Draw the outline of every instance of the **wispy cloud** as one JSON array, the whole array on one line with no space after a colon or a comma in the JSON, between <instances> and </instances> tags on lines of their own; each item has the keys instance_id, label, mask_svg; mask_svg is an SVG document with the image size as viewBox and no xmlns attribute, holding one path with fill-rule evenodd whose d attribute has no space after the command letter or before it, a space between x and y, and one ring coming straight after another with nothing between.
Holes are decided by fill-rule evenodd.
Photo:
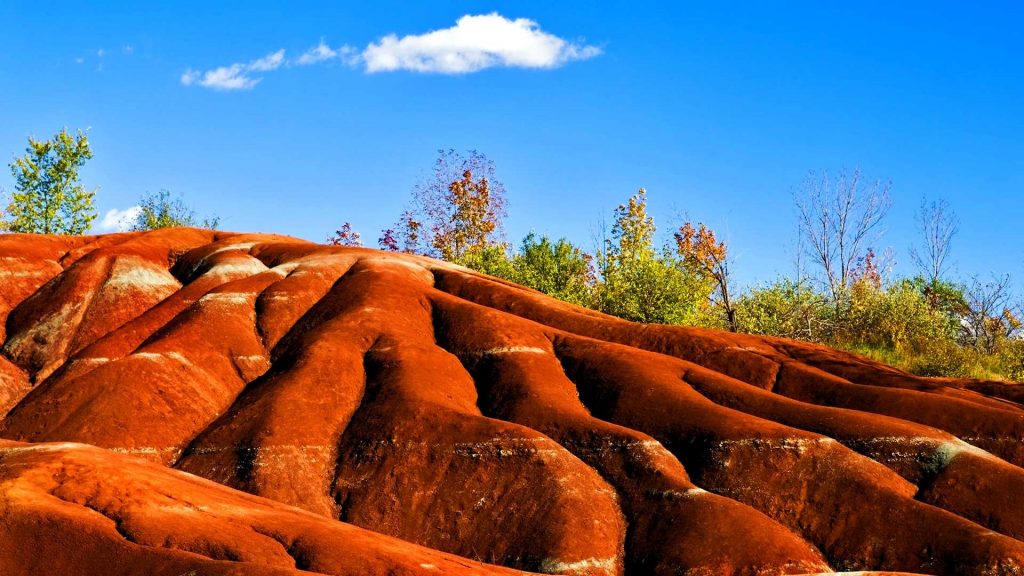
<instances>
[{"instance_id":1,"label":"wispy cloud","mask_svg":"<svg viewBox=\"0 0 1024 576\"><path fill-rule=\"evenodd\" d=\"M125 231L129 229L136 219L141 211L141 206L133 206L124 210L112 209L105 213L98 227L99 231Z\"/></svg>"},{"instance_id":2,"label":"wispy cloud","mask_svg":"<svg viewBox=\"0 0 1024 576\"><path fill-rule=\"evenodd\" d=\"M483 15L467 15L458 19L454 26L417 35L398 36L391 34L369 44L361 51L348 45L332 48L322 40L315 46L295 58L286 58L284 48L247 63L237 63L205 71L187 69L179 78L185 86L196 85L217 90L250 90L263 79L253 72L269 72L285 66L309 66L334 60L351 67L361 67L369 73L405 70L423 73L464 74L494 67L510 67L544 69L556 68L573 61L589 59L601 54L600 48L579 42L572 42L543 31L535 21L526 18L508 19L497 13Z\"/></svg>"},{"instance_id":3,"label":"wispy cloud","mask_svg":"<svg viewBox=\"0 0 1024 576\"><path fill-rule=\"evenodd\" d=\"M358 63L358 53L355 48L345 45L334 50L321 39L318 45L308 50L297 58L293 63L300 66L307 66L331 60L338 59L349 65L353 65Z\"/></svg>"},{"instance_id":4,"label":"wispy cloud","mask_svg":"<svg viewBox=\"0 0 1024 576\"><path fill-rule=\"evenodd\" d=\"M246 75L246 67L240 63L225 67L221 67L204 73L190 69L185 71L181 76L181 81L184 85L189 86L195 83L201 86L219 90L245 90L252 89L262 78L253 78Z\"/></svg>"},{"instance_id":5,"label":"wispy cloud","mask_svg":"<svg viewBox=\"0 0 1024 576\"><path fill-rule=\"evenodd\" d=\"M204 72L191 69L186 70L180 77L182 84L189 86L195 84L217 90L248 90L256 86L262 78L250 76L251 72L266 72L275 70L283 65L285 61L285 50L282 49L247 63L237 63Z\"/></svg>"},{"instance_id":6,"label":"wispy cloud","mask_svg":"<svg viewBox=\"0 0 1024 576\"><path fill-rule=\"evenodd\" d=\"M74 58L75 64L81 65L87 62L95 62L96 67L96 71L102 72L104 68L104 61L116 59L119 56L127 58L132 56L134 52L134 48L130 45L124 45L118 50L110 50L106 48L91 49L86 53Z\"/></svg>"},{"instance_id":7,"label":"wispy cloud","mask_svg":"<svg viewBox=\"0 0 1024 576\"><path fill-rule=\"evenodd\" d=\"M248 65L248 69L252 71L258 71L263 72L275 70L281 66L284 63L285 51L286 50L282 49L265 56L252 62Z\"/></svg>"},{"instance_id":8,"label":"wispy cloud","mask_svg":"<svg viewBox=\"0 0 1024 576\"><path fill-rule=\"evenodd\" d=\"M459 18L455 26L418 35L408 35L401 38L391 34L368 46L362 53L367 73L402 70L430 73L461 74L474 72L493 67L554 68L572 61L591 58L601 53L600 48L568 41L543 31L535 21L526 18L508 19L496 13L485 15L467 15Z\"/></svg>"}]
</instances>

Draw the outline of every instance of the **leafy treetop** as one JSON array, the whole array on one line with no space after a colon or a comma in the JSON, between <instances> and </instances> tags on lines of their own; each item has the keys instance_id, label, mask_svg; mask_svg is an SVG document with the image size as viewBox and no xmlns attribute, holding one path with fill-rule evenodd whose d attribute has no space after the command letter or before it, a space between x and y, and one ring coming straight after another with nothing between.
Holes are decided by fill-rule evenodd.
<instances>
[{"instance_id":1,"label":"leafy treetop","mask_svg":"<svg viewBox=\"0 0 1024 576\"><path fill-rule=\"evenodd\" d=\"M29 137L25 155L14 160L9 166L17 184L7 211L6 228L13 232L74 235L85 233L97 215L93 202L96 190L87 191L79 180L79 169L92 155L88 140L80 130L75 136L62 129L52 140L39 140Z\"/></svg>"},{"instance_id":2,"label":"leafy treetop","mask_svg":"<svg viewBox=\"0 0 1024 576\"><path fill-rule=\"evenodd\" d=\"M152 230L173 227L200 227L214 230L218 228L219 220L217 216L206 217L200 220L194 211L184 204L180 196L173 198L168 190L161 190L157 193L144 196L140 202L140 210L131 224L131 231Z\"/></svg>"}]
</instances>

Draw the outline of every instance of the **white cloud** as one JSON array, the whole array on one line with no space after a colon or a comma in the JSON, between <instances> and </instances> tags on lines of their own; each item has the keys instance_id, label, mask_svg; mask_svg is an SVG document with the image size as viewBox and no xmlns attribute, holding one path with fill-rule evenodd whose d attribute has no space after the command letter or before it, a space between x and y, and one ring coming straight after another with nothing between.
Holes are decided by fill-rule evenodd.
<instances>
[{"instance_id":1,"label":"white cloud","mask_svg":"<svg viewBox=\"0 0 1024 576\"><path fill-rule=\"evenodd\" d=\"M124 210L112 209L105 214L98 226L99 230L104 231L125 231L129 229L141 211L141 206L133 206Z\"/></svg>"},{"instance_id":2,"label":"white cloud","mask_svg":"<svg viewBox=\"0 0 1024 576\"><path fill-rule=\"evenodd\" d=\"M188 71L189 80L186 84L190 84L194 79L198 79L198 85L219 90L249 90L257 85L262 78L252 78L245 75L246 69L242 64L234 64L227 67L222 67L205 72L201 76L195 71Z\"/></svg>"},{"instance_id":3,"label":"white cloud","mask_svg":"<svg viewBox=\"0 0 1024 576\"><path fill-rule=\"evenodd\" d=\"M247 63L237 63L205 71L187 69L179 79L184 86L196 85L217 90L250 90L263 79L252 72L270 72L285 66L307 66L335 60L352 67L361 66L369 73L404 70L428 73L463 74L494 67L555 68L572 61L589 59L601 54L601 48L569 41L543 31L535 21L526 18L508 19L497 13L483 15L466 15L459 18L454 26L418 35L408 35L401 38L392 34L370 44L361 52L347 44L334 49L322 41L296 58L287 59L284 48Z\"/></svg>"},{"instance_id":4,"label":"white cloud","mask_svg":"<svg viewBox=\"0 0 1024 576\"><path fill-rule=\"evenodd\" d=\"M457 74L474 72L491 67L554 68L571 61L591 58L601 53L600 48L570 42L541 30L537 22L524 18L511 20L496 13L486 15L467 15L459 18L455 26L418 35L408 35L401 38L391 34L368 46L362 53L367 72L406 70L419 72Z\"/></svg>"},{"instance_id":5,"label":"white cloud","mask_svg":"<svg viewBox=\"0 0 1024 576\"><path fill-rule=\"evenodd\" d=\"M291 62L291 64L302 66L306 66L332 60L338 60L349 66L356 66L360 63L361 56L355 48L346 44L334 49L321 40L318 45L308 50L298 58Z\"/></svg>"},{"instance_id":6,"label":"white cloud","mask_svg":"<svg viewBox=\"0 0 1024 576\"><path fill-rule=\"evenodd\" d=\"M223 91L238 90L249 90L256 86L263 78L254 78L248 74L254 72L266 72L275 70L285 64L285 50L282 49L247 63L237 63L202 72L189 68L181 75L180 80L183 85L188 86L195 84L205 87Z\"/></svg>"},{"instance_id":7,"label":"white cloud","mask_svg":"<svg viewBox=\"0 0 1024 576\"><path fill-rule=\"evenodd\" d=\"M94 50L90 49L87 53L74 58L74 62L79 65L84 64L88 61L89 63L95 62L96 66L95 70L101 72L104 70L104 63L120 57L129 57L133 55L134 51L134 47L130 45L123 45L119 50L115 49L99 48Z\"/></svg>"},{"instance_id":8,"label":"white cloud","mask_svg":"<svg viewBox=\"0 0 1024 576\"><path fill-rule=\"evenodd\" d=\"M304 53L296 60L296 64L301 65L309 65L333 59L338 56L338 51L332 49L321 39L318 45Z\"/></svg>"},{"instance_id":9,"label":"white cloud","mask_svg":"<svg viewBox=\"0 0 1024 576\"><path fill-rule=\"evenodd\" d=\"M251 62L248 66L248 70L255 71L270 71L275 70L281 66L284 62L285 49L281 49L264 57Z\"/></svg>"}]
</instances>

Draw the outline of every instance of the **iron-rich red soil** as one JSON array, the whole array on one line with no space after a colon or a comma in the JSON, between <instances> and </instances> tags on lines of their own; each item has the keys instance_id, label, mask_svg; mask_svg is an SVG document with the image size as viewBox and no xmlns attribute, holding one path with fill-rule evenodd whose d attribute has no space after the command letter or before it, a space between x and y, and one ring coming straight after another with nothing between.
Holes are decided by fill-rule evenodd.
<instances>
[{"instance_id":1,"label":"iron-rich red soil","mask_svg":"<svg viewBox=\"0 0 1024 576\"><path fill-rule=\"evenodd\" d=\"M971 576L1024 574L1024 388L1002 383L920 378L844 353L806 343L678 327L636 325L559 302L525 288L427 258L313 244L286 237L176 229L92 237L0 236L0 545L1 574L513 574L518 570L551 574L775 575L871 570Z\"/></svg>"}]
</instances>

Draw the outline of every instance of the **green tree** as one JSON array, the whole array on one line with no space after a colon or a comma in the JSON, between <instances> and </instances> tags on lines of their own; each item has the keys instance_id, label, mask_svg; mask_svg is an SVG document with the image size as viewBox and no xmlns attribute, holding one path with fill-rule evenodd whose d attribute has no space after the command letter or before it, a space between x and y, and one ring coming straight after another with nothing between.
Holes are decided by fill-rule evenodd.
<instances>
[{"instance_id":1,"label":"green tree","mask_svg":"<svg viewBox=\"0 0 1024 576\"><path fill-rule=\"evenodd\" d=\"M640 188L637 193L628 199L627 203L619 206L615 211L615 220L612 230L612 240L608 245L609 258L611 262L625 263L653 258L656 254L653 244L656 228L653 218L647 214L647 204L646 189Z\"/></svg>"},{"instance_id":2,"label":"green tree","mask_svg":"<svg viewBox=\"0 0 1024 576\"><path fill-rule=\"evenodd\" d=\"M80 182L79 170L85 162L93 156L86 136L79 130L76 137L62 129L52 140L39 140L29 137L25 155L14 159L10 167L16 183L7 212L6 228L12 232L74 235L85 233L97 215L93 202L96 190L87 191Z\"/></svg>"},{"instance_id":3,"label":"green tree","mask_svg":"<svg viewBox=\"0 0 1024 576\"><path fill-rule=\"evenodd\" d=\"M200 227L214 230L218 228L219 220L218 216L199 218L194 211L185 204L180 196L172 197L169 191L161 190L155 194L147 194L141 198L138 212L131 224L130 229L136 231L152 230L173 227Z\"/></svg>"},{"instance_id":4,"label":"green tree","mask_svg":"<svg viewBox=\"0 0 1024 576\"><path fill-rule=\"evenodd\" d=\"M592 306L594 287L596 280L590 255L563 238L553 242L548 236L538 236L532 232L524 238L519 252L512 260L513 275L510 280L538 290L561 300L583 306Z\"/></svg>"},{"instance_id":5,"label":"green tree","mask_svg":"<svg viewBox=\"0 0 1024 576\"><path fill-rule=\"evenodd\" d=\"M515 282L515 273L512 262L508 254L508 248L506 244L492 244L474 248L465 252L452 262L484 273L493 276L509 280Z\"/></svg>"},{"instance_id":6,"label":"green tree","mask_svg":"<svg viewBox=\"0 0 1024 576\"><path fill-rule=\"evenodd\" d=\"M655 223L646 210L646 190L642 189L616 210L611 238L606 239L597 259L602 278L598 287L597 307L603 312L637 322L673 324L704 324L713 285L693 271L667 247L659 251L654 247Z\"/></svg>"}]
</instances>

